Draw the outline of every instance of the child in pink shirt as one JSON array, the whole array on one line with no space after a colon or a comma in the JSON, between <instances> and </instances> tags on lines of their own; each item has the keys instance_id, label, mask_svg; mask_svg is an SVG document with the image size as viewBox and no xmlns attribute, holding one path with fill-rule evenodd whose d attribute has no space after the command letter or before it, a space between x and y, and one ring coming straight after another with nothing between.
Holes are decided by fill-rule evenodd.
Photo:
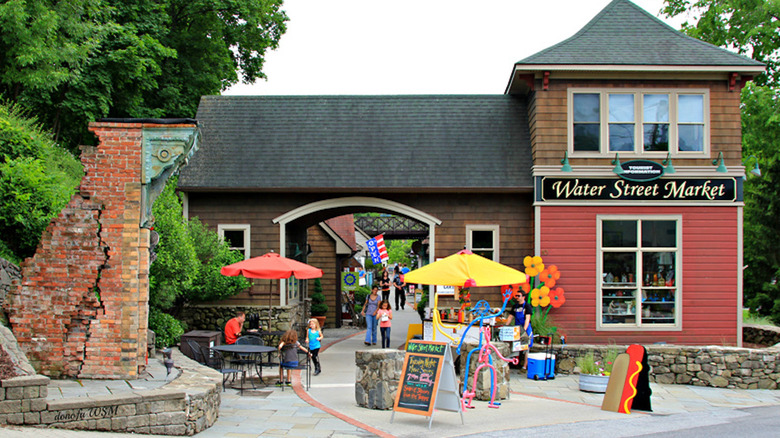
<instances>
[{"instance_id":1,"label":"child in pink shirt","mask_svg":"<svg viewBox=\"0 0 780 438\"><path fill-rule=\"evenodd\" d=\"M384 300L380 302L376 315L376 318L379 324L381 335L382 348L390 348L391 321L393 317L391 307L389 301Z\"/></svg>"}]
</instances>

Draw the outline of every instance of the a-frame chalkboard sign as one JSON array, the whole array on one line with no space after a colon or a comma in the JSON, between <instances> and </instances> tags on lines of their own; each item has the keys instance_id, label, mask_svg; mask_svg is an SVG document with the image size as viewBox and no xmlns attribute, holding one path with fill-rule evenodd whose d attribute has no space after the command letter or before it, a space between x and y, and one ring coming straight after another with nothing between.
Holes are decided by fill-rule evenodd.
<instances>
[{"instance_id":1,"label":"a-frame chalkboard sign","mask_svg":"<svg viewBox=\"0 0 780 438\"><path fill-rule=\"evenodd\" d=\"M424 341L409 341L403 365L402 374L395 400L394 409L390 422L392 423L396 411L420 415L429 417L428 427L431 428L434 409L447 410L460 413L462 423L464 424L461 398L459 392L451 350L449 343Z\"/></svg>"}]
</instances>

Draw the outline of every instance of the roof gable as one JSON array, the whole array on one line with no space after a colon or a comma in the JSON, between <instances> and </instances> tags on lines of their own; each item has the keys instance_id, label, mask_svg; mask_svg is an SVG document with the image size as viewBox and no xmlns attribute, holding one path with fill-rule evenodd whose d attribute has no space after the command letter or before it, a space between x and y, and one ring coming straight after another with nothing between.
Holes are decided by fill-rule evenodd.
<instances>
[{"instance_id":1,"label":"roof gable","mask_svg":"<svg viewBox=\"0 0 780 438\"><path fill-rule=\"evenodd\" d=\"M762 67L764 64L683 34L628 0L614 0L592 19L589 23L573 36L557 44L519 61L516 65L520 67L527 65L633 65L656 66L727 66L739 71L739 67Z\"/></svg>"},{"instance_id":2,"label":"roof gable","mask_svg":"<svg viewBox=\"0 0 780 438\"><path fill-rule=\"evenodd\" d=\"M202 131L200 148L181 172L179 187L184 190L281 191L313 191L332 190L375 192L391 189L474 190L530 190L533 186L531 175L531 151L526 98L502 95L461 96L203 96L196 115Z\"/></svg>"}]
</instances>

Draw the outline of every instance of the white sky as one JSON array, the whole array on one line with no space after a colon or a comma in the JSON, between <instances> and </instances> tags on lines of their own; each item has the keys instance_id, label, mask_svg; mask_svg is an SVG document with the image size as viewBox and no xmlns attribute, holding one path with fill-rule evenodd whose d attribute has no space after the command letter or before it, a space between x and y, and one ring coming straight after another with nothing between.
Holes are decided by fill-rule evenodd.
<instances>
[{"instance_id":1,"label":"white sky","mask_svg":"<svg viewBox=\"0 0 780 438\"><path fill-rule=\"evenodd\" d=\"M345 94L502 94L510 76L514 63L573 35L612 0L288 0L283 6L291 20L277 50L267 53L264 71L268 78L251 85L239 84L223 93L231 95L322 95ZM639 6L657 17L663 5L663 0L632 0ZM662 19L678 30L683 19Z\"/></svg>"}]
</instances>

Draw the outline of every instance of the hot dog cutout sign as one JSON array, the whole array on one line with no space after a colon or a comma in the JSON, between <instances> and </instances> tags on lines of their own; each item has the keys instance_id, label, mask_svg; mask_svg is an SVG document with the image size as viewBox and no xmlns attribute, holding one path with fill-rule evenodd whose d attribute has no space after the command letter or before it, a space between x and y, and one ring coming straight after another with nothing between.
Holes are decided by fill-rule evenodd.
<instances>
[{"instance_id":1,"label":"hot dog cutout sign","mask_svg":"<svg viewBox=\"0 0 780 438\"><path fill-rule=\"evenodd\" d=\"M649 371L645 347L634 344L628 347L625 353L620 354L615 360L602 405L602 410L624 413L629 414L633 405L637 409L651 411L650 404Z\"/></svg>"}]
</instances>

